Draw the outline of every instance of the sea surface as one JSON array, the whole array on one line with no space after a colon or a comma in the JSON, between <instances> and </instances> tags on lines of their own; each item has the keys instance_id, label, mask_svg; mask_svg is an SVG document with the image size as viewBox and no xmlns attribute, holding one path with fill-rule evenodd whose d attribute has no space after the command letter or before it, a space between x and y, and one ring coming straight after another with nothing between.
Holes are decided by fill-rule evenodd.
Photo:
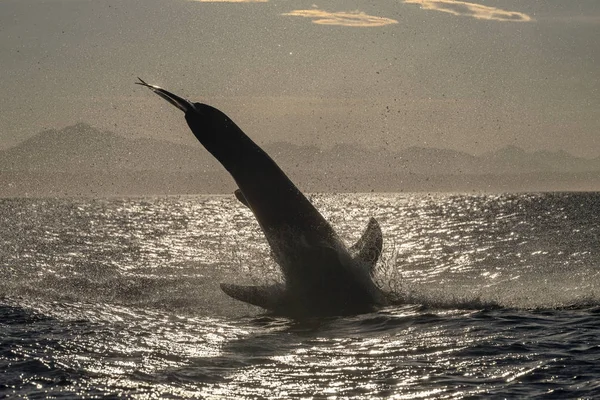
<instances>
[{"instance_id":1,"label":"sea surface","mask_svg":"<svg viewBox=\"0 0 600 400\"><path fill-rule=\"evenodd\" d=\"M497 398L600 398L600 193L555 193L484 195L437 194L373 194L311 195L311 199L349 245L357 240L371 215L378 219L384 233L384 253L377 267L377 281L398 303L370 314L298 321L268 315L260 309L232 300L219 290L219 282L248 283L281 279L253 215L232 196L208 196L96 199L0 199L0 398L219 398L256 399L305 398L398 399L488 397Z\"/></svg>"}]
</instances>

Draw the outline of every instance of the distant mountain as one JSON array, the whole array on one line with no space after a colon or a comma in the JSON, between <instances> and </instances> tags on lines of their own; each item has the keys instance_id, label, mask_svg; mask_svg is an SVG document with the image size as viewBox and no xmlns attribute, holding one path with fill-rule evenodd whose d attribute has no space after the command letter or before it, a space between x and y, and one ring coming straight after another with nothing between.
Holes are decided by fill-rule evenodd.
<instances>
[{"instance_id":1,"label":"distant mountain","mask_svg":"<svg viewBox=\"0 0 600 400\"><path fill-rule=\"evenodd\" d=\"M201 146L195 148L170 142L151 139L128 139L107 131L100 131L84 123L80 123L60 130L46 130L12 148L0 152L0 171L40 171L75 172L108 171L145 171L149 170L170 171L193 171L216 168L217 164L209 155L201 151Z\"/></svg>"},{"instance_id":2,"label":"distant mountain","mask_svg":"<svg viewBox=\"0 0 600 400\"><path fill-rule=\"evenodd\" d=\"M507 173L524 172L579 172L600 171L600 159L587 159L575 157L564 151L550 152L546 151L528 152L515 146L508 146L494 152L488 153L481 157L490 171L494 171Z\"/></svg>"},{"instance_id":3,"label":"distant mountain","mask_svg":"<svg viewBox=\"0 0 600 400\"><path fill-rule=\"evenodd\" d=\"M565 152L527 152L515 146L510 146L479 156L448 149L412 147L396 151L382 148L368 149L343 143L327 149L281 142L263 145L265 149L301 188L316 191L330 191L467 190L565 190L600 189L600 159L587 159L575 157ZM233 181L219 164L200 144L192 146L151 139L130 139L80 123L60 130L46 130L14 147L0 152L0 196L41 195L106 195L168 193L229 192L235 188Z\"/></svg>"}]
</instances>

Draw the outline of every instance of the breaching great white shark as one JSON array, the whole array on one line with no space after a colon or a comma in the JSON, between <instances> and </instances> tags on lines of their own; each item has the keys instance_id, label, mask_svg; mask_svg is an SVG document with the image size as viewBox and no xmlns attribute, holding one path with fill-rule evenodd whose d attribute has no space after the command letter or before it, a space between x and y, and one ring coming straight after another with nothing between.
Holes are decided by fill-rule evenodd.
<instances>
[{"instance_id":1,"label":"breaching great white shark","mask_svg":"<svg viewBox=\"0 0 600 400\"><path fill-rule=\"evenodd\" d=\"M187 123L197 139L229 172L239 187L235 192L236 197L253 212L271 248L273 257L280 266L285 283L261 286L245 286L221 283L221 288L226 294L234 298L266 309L277 314L301 317L357 314L371 311L387 303L385 295L373 281L373 271L382 249L383 240L380 227L375 219L371 218L362 236L354 246L347 248L330 225L297 187L291 181L269 155L256 144L224 113L213 107L200 103L193 103L161 88L147 83L140 79L137 83L146 87L184 112Z\"/></svg>"}]
</instances>

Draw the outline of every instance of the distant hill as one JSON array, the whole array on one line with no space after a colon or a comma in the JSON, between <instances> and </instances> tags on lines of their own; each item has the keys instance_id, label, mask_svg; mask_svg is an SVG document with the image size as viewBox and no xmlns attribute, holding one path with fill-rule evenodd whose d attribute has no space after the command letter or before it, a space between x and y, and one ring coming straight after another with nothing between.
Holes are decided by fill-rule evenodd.
<instances>
[{"instance_id":1,"label":"distant hill","mask_svg":"<svg viewBox=\"0 0 600 400\"><path fill-rule=\"evenodd\" d=\"M341 144L325 149L280 142L263 145L265 149L302 189L313 191L475 191L600 190L600 159L587 159L575 157L565 152L527 152L517 147L511 146L478 156L447 149L412 147L397 151L390 149L369 149L347 144ZM80 123L60 130L46 130L12 148L0 152L0 196L85 196L208 193L230 192L236 188L233 181L224 170L201 145L191 146L150 139L130 139Z\"/></svg>"},{"instance_id":2,"label":"distant hill","mask_svg":"<svg viewBox=\"0 0 600 400\"><path fill-rule=\"evenodd\" d=\"M14 147L0 152L0 171L42 171L71 172L114 171L195 171L215 168L218 164L205 152L199 151L202 146L194 147L151 139L128 139L107 131L101 131L82 123L59 130L47 130L40 133Z\"/></svg>"}]
</instances>

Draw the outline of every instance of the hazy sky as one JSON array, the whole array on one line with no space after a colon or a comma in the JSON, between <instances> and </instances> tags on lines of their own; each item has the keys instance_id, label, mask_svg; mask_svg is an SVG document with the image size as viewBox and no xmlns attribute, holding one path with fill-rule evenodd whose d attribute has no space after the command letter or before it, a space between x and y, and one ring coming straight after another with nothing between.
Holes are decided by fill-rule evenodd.
<instances>
[{"instance_id":1,"label":"hazy sky","mask_svg":"<svg viewBox=\"0 0 600 400\"><path fill-rule=\"evenodd\" d=\"M280 140L325 146L340 142L400 148L416 145L451 148L478 154L510 144L533 150L565 150L579 156L600 157L600 0L480 0L471 2L448 0L329 1L325 2L270 0L255 1L121 0L0 0L0 148L6 148L46 128L61 128L81 121L128 136L147 136L178 141L193 141L180 112L148 91L134 84L137 76L188 98L217 106L231 116L252 137L261 143Z\"/></svg>"}]
</instances>

